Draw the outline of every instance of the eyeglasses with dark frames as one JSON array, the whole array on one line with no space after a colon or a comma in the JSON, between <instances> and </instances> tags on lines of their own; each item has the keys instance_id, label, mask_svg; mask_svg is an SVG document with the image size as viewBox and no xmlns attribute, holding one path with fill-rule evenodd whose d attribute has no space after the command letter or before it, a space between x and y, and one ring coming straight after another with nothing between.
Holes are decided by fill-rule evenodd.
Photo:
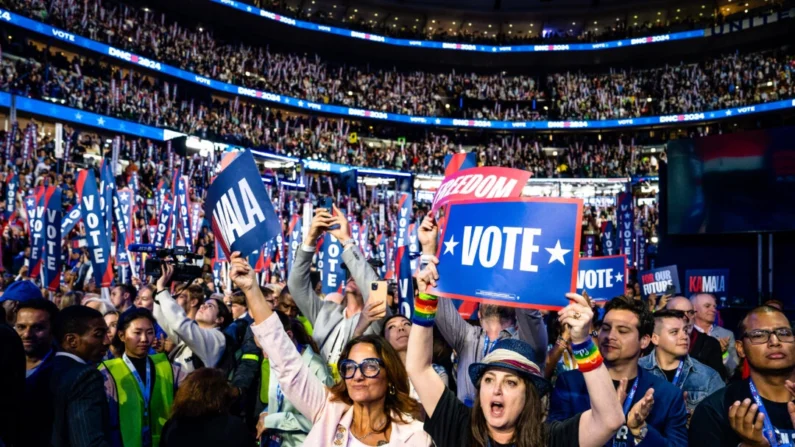
<instances>
[{"instance_id":1,"label":"eyeglasses with dark frames","mask_svg":"<svg viewBox=\"0 0 795 447\"><path fill-rule=\"evenodd\" d=\"M771 335L774 333L780 342L791 343L795 341L795 335L791 328L783 327L771 330L759 329L746 332L743 334L743 338L748 338L752 344L757 345L768 343Z\"/></svg>"},{"instance_id":2,"label":"eyeglasses with dark frames","mask_svg":"<svg viewBox=\"0 0 795 447\"><path fill-rule=\"evenodd\" d=\"M349 359L343 360L339 365L339 371L341 376L345 379L352 379L355 375L357 369L360 370L365 378L376 378L380 373L381 369L384 365L384 363L381 359L375 358L367 358L358 364L354 361Z\"/></svg>"}]
</instances>

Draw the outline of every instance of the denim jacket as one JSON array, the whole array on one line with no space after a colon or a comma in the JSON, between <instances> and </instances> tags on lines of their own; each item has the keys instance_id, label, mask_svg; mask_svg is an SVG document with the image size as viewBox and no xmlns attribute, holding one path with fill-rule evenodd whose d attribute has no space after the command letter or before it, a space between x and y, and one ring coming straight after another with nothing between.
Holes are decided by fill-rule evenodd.
<instances>
[{"instance_id":1,"label":"denim jacket","mask_svg":"<svg viewBox=\"0 0 795 447\"><path fill-rule=\"evenodd\" d=\"M693 411L699 402L711 394L725 386L720 376L715 370L692 358L687 354L684 359L684 366L682 372L682 376L677 387L687 394L686 406L689 414ZM662 369L658 364L656 358L656 349L649 354L639 360L639 366L650 373L667 380L666 376Z\"/></svg>"}]
</instances>

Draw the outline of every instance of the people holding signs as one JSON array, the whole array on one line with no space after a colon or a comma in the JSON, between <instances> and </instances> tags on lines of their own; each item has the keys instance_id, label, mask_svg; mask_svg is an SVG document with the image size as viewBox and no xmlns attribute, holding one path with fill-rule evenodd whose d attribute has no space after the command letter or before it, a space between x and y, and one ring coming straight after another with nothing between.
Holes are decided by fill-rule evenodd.
<instances>
[{"instance_id":1,"label":"people holding signs","mask_svg":"<svg viewBox=\"0 0 795 447\"><path fill-rule=\"evenodd\" d=\"M626 282L626 260L624 255L618 256L610 256L590 258L580 258L579 263L579 268L577 276L577 291L586 291L589 297L595 300L608 300L614 297L623 295Z\"/></svg>"}]
</instances>

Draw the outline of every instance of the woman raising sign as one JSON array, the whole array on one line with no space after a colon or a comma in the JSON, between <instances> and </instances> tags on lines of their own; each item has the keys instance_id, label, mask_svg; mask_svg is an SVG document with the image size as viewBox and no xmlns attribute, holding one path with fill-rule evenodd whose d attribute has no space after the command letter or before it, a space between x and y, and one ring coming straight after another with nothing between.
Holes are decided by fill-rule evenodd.
<instances>
[{"instance_id":1,"label":"woman raising sign","mask_svg":"<svg viewBox=\"0 0 795 447\"><path fill-rule=\"evenodd\" d=\"M438 275L436 268L438 261L435 257L417 277L420 294L415 300L413 324L410 335L406 367L428 417L423 427L439 447L500 446L530 447L547 446L574 447L578 446L595 447L602 446L611 439L624 422L624 416L607 369L602 364L602 359L588 332L593 313L581 295L568 294L571 303L559 312L561 324L569 324L573 351L585 379L593 408L566 421L544 424L541 397L551 388L540 367L544 359L536 359L533 348L518 339L499 340L492 351L481 362L471 364L467 373L478 391L472 410L457 399L454 393L446 388L431 366L433 327L437 298L424 292L430 286L435 286Z\"/></svg>"}]
</instances>

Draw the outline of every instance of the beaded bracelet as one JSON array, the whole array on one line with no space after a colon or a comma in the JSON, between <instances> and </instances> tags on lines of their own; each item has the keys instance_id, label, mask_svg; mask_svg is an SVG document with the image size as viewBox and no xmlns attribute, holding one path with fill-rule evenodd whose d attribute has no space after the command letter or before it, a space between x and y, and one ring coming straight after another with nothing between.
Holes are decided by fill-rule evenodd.
<instances>
[{"instance_id":1,"label":"beaded bracelet","mask_svg":"<svg viewBox=\"0 0 795 447\"><path fill-rule=\"evenodd\" d=\"M572 351L579 370L583 373L585 373L596 369L603 364L603 359L597 347L591 338L588 338L585 342L572 345Z\"/></svg>"},{"instance_id":2,"label":"beaded bracelet","mask_svg":"<svg viewBox=\"0 0 795 447\"><path fill-rule=\"evenodd\" d=\"M414 308L414 312L412 318L412 323L425 327L431 327L433 326L437 311L438 301L437 297L426 293L420 293L416 299L415 297Z\"/></svg>"}]
</instances>

